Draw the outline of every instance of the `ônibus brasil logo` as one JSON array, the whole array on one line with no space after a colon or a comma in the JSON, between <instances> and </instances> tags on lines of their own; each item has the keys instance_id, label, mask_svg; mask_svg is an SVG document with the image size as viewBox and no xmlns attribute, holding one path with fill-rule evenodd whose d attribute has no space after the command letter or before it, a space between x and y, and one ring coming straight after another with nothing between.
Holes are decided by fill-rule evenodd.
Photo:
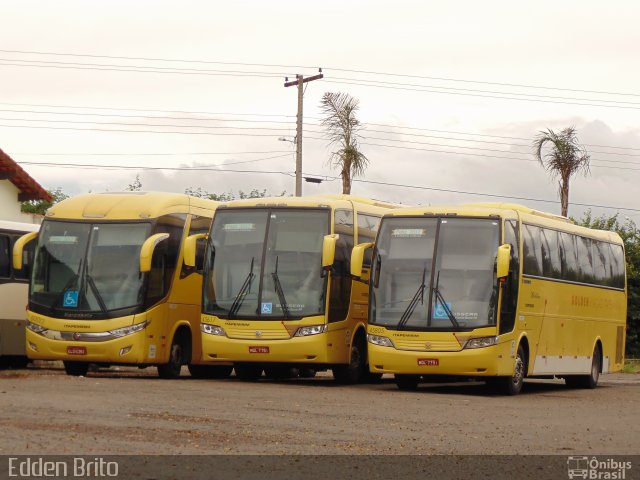
<instances>
[{"instance_id":1,"label":"\u00f4nibus brasil logo","mask_svg":"<svg viewBox=\"0 0 640 480\"><path fill-rule=\"evenodd\" d=\"M568 475L569 479L579 478L592 480L625 480L627 471L631 469L632 465L630 461L622 461L611 458L603 459L599 459L595 456L591 457L585 456L569 456L567 460Z\"/></svg>"}]
</instances>

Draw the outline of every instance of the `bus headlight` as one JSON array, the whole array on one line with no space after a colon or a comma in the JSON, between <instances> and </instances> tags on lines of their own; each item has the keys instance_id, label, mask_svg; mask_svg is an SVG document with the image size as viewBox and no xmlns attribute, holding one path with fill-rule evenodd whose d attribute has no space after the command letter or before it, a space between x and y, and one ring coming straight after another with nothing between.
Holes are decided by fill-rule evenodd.
<instances>
[{"instance_id":1,"label":"bus headlight","mask_svg":"<svg viewBox=\"0 0 640 480\"><path fill-rule=\"evenodd\" d=\"M224 329L220 327L205 323L201 323L201 331L208 334L222 336L226 336L226 333Z\"/></svg>"},{"instance_id":2,"label":"bus headlight","mask_svg":"<svg viewBox=\"0 0 640 480\"><path fill-rule=\"evenodd\" d=\"M294 335L296 337L300 337L320 334L326 332L328 328L328 324L322 324L324 325L306 326L302 327L298 328L298 329Z\"/></svg>"},{"instance_id":3,"label":"bus headlight","mask_svg":"<svg viewBox=\"0 0 640 480\"><path fill-rule=\"evenodd\" d=\"M38 324L27 321L26 326L26 328L34 332L34 333L41 334L47 330L46 328Z\"/></svg>"},{"instance_id":4,"label":"bus headlight","mask_svg":"<svg viewBox=\"0 0 640 480\"><path fill-rule=\"evenodd\" d=\"M474 338L467 340L464 346L465 349L482 348L490 346L496 345L498 341L498 336L493 336L491 337L486 337Z\"/></svg>"},{"instance_id":5,"label":"bus headlight","mask_svg":"<svg viewBox=\"0 0 640 480\"><path fill-rule=\"evenodd\" d=\"M392 340L387 337L369 334L368 333L367 338L368 342L373 344L375 345L389 347L394 347Z\"/></svg>"},{"instance_id":6,"label":"bus headlight","mask_svg":"<svg viewBox=\"0 0 640 480\"><path fill-rule=\"evenodd\" d=\"M120 328L113 330L109 331L108 333L116 337L122 337L136 333L142 330L147 326L148 322L144 320L144 322L137 324Z\"/></svg>"}]
</instances>

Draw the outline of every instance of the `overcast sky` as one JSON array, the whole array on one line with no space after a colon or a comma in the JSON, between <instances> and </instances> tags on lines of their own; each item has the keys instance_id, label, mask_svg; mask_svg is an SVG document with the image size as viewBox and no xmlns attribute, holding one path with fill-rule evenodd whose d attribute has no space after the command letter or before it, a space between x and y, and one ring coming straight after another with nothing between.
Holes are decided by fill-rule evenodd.
<instances>
[{"instance_id":1,"label":"overcast sky","mask_svg":"<svg viewBox=\"0 0 640 480\"><path fill-rule=\"evenodd\" d=\"M338 173L327 164L331 150L322 133L319 106L324 91L345 92L361 101L358 117L363 124L361 148L371 161L365 177L354 183L352 193L411 205L484 201L516 202L559 214L557 184L534 160L530 143L540 130L575 126L592 159L591 175L575 177L571 184L569 214L579 217L590 204L595 214L619 214L640 221L637 184L640 179L640 28L639 2L566 1L506 2L344 1L305 2L217 1L0 1L0 147L49 190L60 186L68 194L123 190L139 174L144 189L183 192L188 187L218 193L268 189L268 193L294 192L295 153L292 141L295 134L296 89L283 87L285 77L312 76L322 67L325 78L307 84L304 101L303 172L325 179L320 185L303 183L304 194L342 191ZM143 170L136 167L170 168L175 170ZM209 170L186 171L197 166Z\"/></svg>"}]
</instances>

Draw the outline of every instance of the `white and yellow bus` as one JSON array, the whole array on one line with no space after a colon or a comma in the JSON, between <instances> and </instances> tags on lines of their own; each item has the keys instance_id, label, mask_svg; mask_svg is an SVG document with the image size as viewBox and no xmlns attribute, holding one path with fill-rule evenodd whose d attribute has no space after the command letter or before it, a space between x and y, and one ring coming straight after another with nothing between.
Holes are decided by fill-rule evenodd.
<instances>
[{"instance_id":1,"label":"white and yellow bus","mask_svg":"<svg viewBox=\"0 0 640 480\"><path fill-rule=\"evenodd\" d=\"M627 303L624 250L622 241L616 233L589 229L575 225L565 218L510 204L472 204L453 207L426 207L396 210L384 216L373 252L370 287L370 310L368 332L369 361L372 373L394 373L399 389L415 389L420 381L432 375L452 375L483 378L509 394L519 394L525 377L564 377L568 386L595 388L600 373L619 371L623 366ZM372 245L363 243L353 250L352 275L362 276L361 257Z\"/></svg>"},{"instance_id":2,"label":"white and yellow bus","mask_svg":"<svg viewBox=\"0 0 640 480\"><path fill-rule=\"evenodd\" d=\"M24 245L38 238L30 285L26 345L27 355L32 359L62 360L68 375L85 375L90 364L109 365L116 364L144 366L156 365L161 378L179 377L183 365L187 364L193 376L230 375L231 367L201 365L200 325L201 273L183 263L184 237L208 233L217 202L172 193L132 192L87 194L64 200L48 210L40 232L22 237L14 247L14 266L19 269ZM205 245L202 241L199 250L202 259Z\"/></svg>"},{"instance_id":3,"label":"white and yellow bus","mask_svg":"<svg viewBox=\"0 0 640 480\"><path fill-rule=\"evenodd\" d=\"M203 361L232 362L238 379L257 380L265 370L267 376L280 376L294 368L300 369L304 376L313 376L316 371L332 369L335 379L342 383L353 383L369 375L366 354L367 289L361 283L352 281L350 274L350 260L354 242L373 241L382 215L396 206L363 198L339 195L321 195L299 198L263 198L228 202L217 209L208 242L204 273L202 329Z\"/></svg>"},{"instance_id":4,"label":"white and yellow bus","mask_svg":"<svg viewBox=\"0 0 640 480\"><path fill-rule=\"evenodd\" d=\"M28 361L25 351L25 334L28 281L33 254L33 249L23 250L23 263L26 267L21 270L12 269L12 251L14 243L23 235L30 232L37 232L39 225L9 221L0 221L0 366L25 367Z\"/></svg>"}]
</instances>

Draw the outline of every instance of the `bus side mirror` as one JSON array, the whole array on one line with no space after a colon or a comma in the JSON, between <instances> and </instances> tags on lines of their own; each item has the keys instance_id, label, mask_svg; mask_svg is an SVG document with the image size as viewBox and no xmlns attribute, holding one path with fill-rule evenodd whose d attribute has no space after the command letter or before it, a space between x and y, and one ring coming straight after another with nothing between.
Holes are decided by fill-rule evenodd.
<instances>
[{"instance_id":1,"label":"bus side mirror","mask_svg":"<svg viewBox=\"0 0 640 480\"><path fill-rule=\"evenodd\" d=\"M153 253L157 244L169 238L169 233L159 233L149 237L143 244L140 253L140 272L143 273L151 271L151 264Z\"/></svg>"},{"instance_id":2,"label":"bus side mirror","mask_svg":"<svg viewBox=\"0 0 640 480\"><path fill-rule=\"evenodd\" d=\"M505 278L508 276L509 272L510 261L511 255L511 244L504 244L499 247L498 248L496 260L496 274L498 279Z\"/></svg>"},{"instance_id":3,"label":"bus side mirror","mask_svg":"<svg viewBox=\"0 0 640 480\"><path fill-rule=\"evenodd\" d=\"M374 244L370 242L366 243L362 243L355 246L352 251L351 262L351 275L357 280L362 281L363 273L363 268L364 258L366 251L372 248Z\"/></svg>"},{"instance_id":4,"label":"bus side mirror","mask_svg":"<svg viewBox=\"0 0 640 480\"><path fill-rule=\"evenodd\" d=\"M197 245L197 241L201 239L206 238L207 234L202 233L189 236L185 241L184 252L184 264L188 267L196 267L196 259Z\"/></svg>"},{"instance_id":5,"label":"bus side mirror","mask_svg":"<svg viewBox=\"0 0 640 480\"><path fill-rule=\"evenodd\" d=\"M333 265L335 257L336 243L339 237L339 234L333 234L329 235L325 235L323 239L322 252L322 266L324 270L329 269Z\"/></svg>"},{"instance_id":6,"label":"bus side mirror","mask_svg":"<svg viewBox=\"0 0 640 480\"><path fill-rule=\"evenodd\" d=\"M38 232L31 232L24 235L17 240L14 245L13 249L12 258L13 268L17 271L22 270L23 266L23 255L24 247L29 243L38 237Z\"/></svg>"}]
</instances>

